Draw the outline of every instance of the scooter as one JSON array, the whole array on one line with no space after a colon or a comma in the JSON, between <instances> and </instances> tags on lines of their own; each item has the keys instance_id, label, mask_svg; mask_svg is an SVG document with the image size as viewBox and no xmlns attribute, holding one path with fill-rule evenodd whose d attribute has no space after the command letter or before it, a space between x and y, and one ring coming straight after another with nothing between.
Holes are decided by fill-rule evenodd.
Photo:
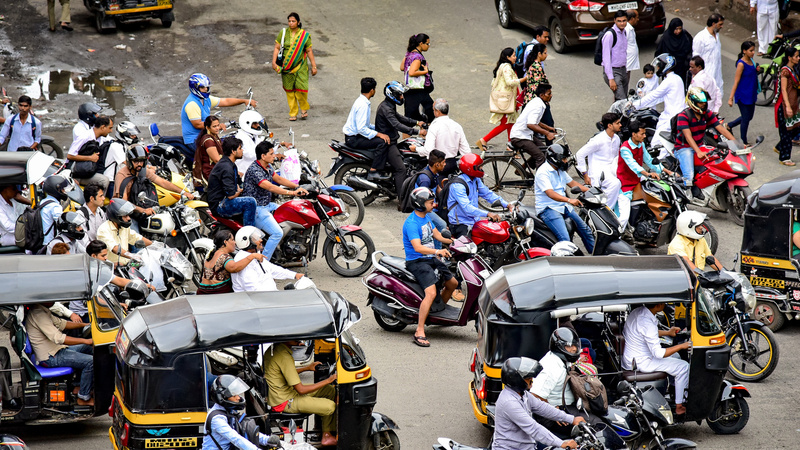
<instances>
[{"instance_id":1,"label":"scooter","mask_svg":"<svg viewBox=\"0 0 800 450\"><path fill-rule=\"evenodd\" d=\"M362 279L362 283L366 286L369 293L367 304L373 309L374 316L380 327L392 332L401 331L409 325L418 322L419 307L424 297L424 293L413 274L406 269L405 259L386 255L383 251L377 251L372 254L373 272ZM477 245L464 236L453 241L449 248L457 268L454 274L460 280L465 298L460 308L442 303L439 294L431 307L426 323L434 325L451 326L465 326L468 321L475 319L478 309L478 296L486 278L492 273L492 269L477 253Z\"/></svg>"},{"instance_id":2,"label":"scooter","mask_svg":"<svg viewBox=\"0 0 800 450\"><path fill-rule=\"evenodd\" d=\"M638 256L636 249L621 239L623 229L616 215L607 205L607 196L602 189L596 186L591 186L588 191L584 192L577 186L571 189L572 193L577 195L583 206L582 215L586 217L586 222L592 230L595 237L595 243L592 255L609 255Z\"/></svg>"}]
</instances>

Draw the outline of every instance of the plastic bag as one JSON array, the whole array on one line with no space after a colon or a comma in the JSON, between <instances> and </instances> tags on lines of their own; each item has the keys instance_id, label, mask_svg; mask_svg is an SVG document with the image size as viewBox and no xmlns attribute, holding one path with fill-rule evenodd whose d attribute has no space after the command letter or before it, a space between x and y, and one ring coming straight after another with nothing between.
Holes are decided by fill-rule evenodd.
<instances>
[{"instance_id":1,"label":"plastic bag","mask_svg":"<svg viewBox=\"0 0 800 450\"><path fill-rule=\"evenodd\" d=\"M300 163L298 153L296 149L290 149L284 152L285 158L282 163L280 171L280 176L295 183L299 182L302 169Z\"/></svg>"}]
</instances>

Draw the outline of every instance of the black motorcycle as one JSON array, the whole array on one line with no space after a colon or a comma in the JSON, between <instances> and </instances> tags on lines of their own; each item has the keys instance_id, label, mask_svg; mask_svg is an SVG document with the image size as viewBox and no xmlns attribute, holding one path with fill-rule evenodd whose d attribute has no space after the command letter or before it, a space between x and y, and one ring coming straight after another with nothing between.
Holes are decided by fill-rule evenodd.
<instances>
[{"instance_id":1,"label":"black motorcycle","mask_svg":"<svg viewBox=\"0 0 800 450\"><path fill-rule=\"evenodd\" d=\"M626 448L624 442L612 432L607 431L607 426L601 423L596 425L590 425L586 422L583 422L573 427L571 433L571 439L575 441L577 445L577 450L613 450ZM433 445L433 450L491 450L491 442L487 448L472 447L460 444L448 438L439 438L438 443ZM559 447L546 447L545 450L555 450Z\"/></svg>"},{"instance_id":2,"label":"black motorcycle","mask_svg":"<svg viewBox=\"0 0 800 450\"><path fill-rule=\"evenodd\" d=\"M571 192L578 195L578 199L583 205L580 214L592 230L595 237L595 243L592 255L610 255L637 256L638 252L629 244L621 239L623 230L617 216L607 205L607 196L602 189L596 186L591 186L585 193L578 187L572 187Z\"/></svg>"}]
</instances>

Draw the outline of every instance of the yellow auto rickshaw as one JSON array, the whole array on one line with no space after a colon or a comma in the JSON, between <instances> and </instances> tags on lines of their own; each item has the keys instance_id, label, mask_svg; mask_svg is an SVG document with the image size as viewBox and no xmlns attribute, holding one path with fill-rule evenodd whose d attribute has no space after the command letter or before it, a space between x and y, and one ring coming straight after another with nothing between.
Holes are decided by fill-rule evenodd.
<instances>
[{"instance_id":1,"label":"yellow auto rickshaw","mask_svg":"<svg viewBox=\"0 0 800 450\"><path fill-rule=\"evenodd\" d=\"M139 22L154 19L160 19L163 28L169 28L175 19L173 11L173 0L84 0L84 4L89 12L95 16L95 25L98 33L106 33L115 31L119 23Z\"/></svg>"}]
</instances>

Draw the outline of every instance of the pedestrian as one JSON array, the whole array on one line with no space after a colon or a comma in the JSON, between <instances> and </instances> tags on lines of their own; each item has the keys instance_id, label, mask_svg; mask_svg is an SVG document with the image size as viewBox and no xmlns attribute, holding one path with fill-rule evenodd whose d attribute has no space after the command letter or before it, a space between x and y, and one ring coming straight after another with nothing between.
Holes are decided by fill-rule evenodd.
<instances>
[{"instance_id":1,"label":"pedestrian","mask_svg":"<svg viewBox=\"0 0 800 450\"><path fill-rule=\"evenodd\" d=\"M492 90L491 96L494 98L500 96L510 96L510 101L516 103L516 92L521 82L526 80L526 78L517 78L516 74L512 68L516 59L514 48L508 47L502 50L493 73ZM485 136L477 141L476 144L482 151L486 151L486 144L505 130L510 138L510 131L518 116L518 112L515 107L512 112L505 113L493 112L488 123L497 124L497 126Z\"/></svg>"},{"instance_id":2,"label":"pedestrian","mask_svg":"<svg viewBox=\"0 0 800 450\"><path fill-rule=\"evenodd\" d=\"M410 36L407 48L407 52L401 64L401 69L405 74L405 83L409 88L405 95L405 116L417 120L429 123L433 120L433 100L430 95L434 88L432 71L422 53L428 51L430 47L430 38L427 34L422 33ZM422 114L419 110L422 105Z\"/></svg>"},{"instance_id":3,"label":"pedestrian","mask_svg":"<svg viewBox=\"0 0 800 450\"><path fill-rule=\"evenodd\" d=\"M284 90L286 94L289 107L289 121L296 121L299 112L301 119L305 120L308 116L309 105L308 100L309 78L309 68L307 60L311 63L310 71L312 76L317 75L317 67L313 53L311 36L302 26L299 16L295 11L287 16L288 28L283 28L276 38L272 59L272 68L281 75ZM280 53L281 60L279 65L278 57Z\"/></svg>"},{"instance_id":4,"label":"pedestrian","mask_svg":"<svg viewBox=\"0 0 800 450\"><path fill-rule=\"evenodd\" d=\"M524 96L521 107L524 107L535 95L537 87L541 84L550 84L545 72L543 64L547 57L547 47L543 44L536 43L526 63L526 67L525 78L527 81L524 91Z\"/></svg>"},{"instance_id":5,"label":"pedestrian","mask_svg":"<svg viewBox=\"0 0 800 450\"><path fill-rule=\"evenodd\" d=\"M625 30L627 23L627 12L619 10L615 14L615 24L602 36L602 63L604 80L611 90L614 96L614 100L621 100L627 98L628 83L627 58L627 50L628 42Z\"/></svg>"},{"instance_id":6,"label":"pedestrian","mask_svg":"<svg viewBox=\"0 0 800 450\"><path fill-rule=\"evenodd\" d=\"M683 81L685 86L687 83L687 75L689 64L689 60L692 56L693 48L693 39L691 34L683 28L683 24L682 20L676 17L671 20L666 31L662 36L658 44L654 55L668 54L675 58L675 72Z\"/></svg>"},{"instance_id":7,"label":"pedestrian","mask_svg":"<svg viewBox=\"0 0 800 450\"><path fill-rule=\"evenodd\" d=\"M548 27L544 26L538 26L533 29L533 40L526 47L524 53L524 57L522 63L527 64L529 56L534 48L533 46L538 43L542 44L546 46L550 40L550 31Z\"/></svg>"},{"instance_id":8,"label":"pedestrian","mask_svg":"<svg viewBox=\"0 0 800 450\"><path fill-rule=\"evenodd\" d=\"M18 114L13 115L4 123L0 132L0 145L8 141L7 151L12 152L16 151L21 147L28 147L37 150L41 142L42 128L42 122L31 113L32 101L30 97L26 95L21 95L18 100Z\"/></svg>"},{"instance_id":9,"label":"pedestrian","mask_svg":"<svg viewBox=\"0 0 800 450\"><path fill-rule=\"evenodd\" d=\"M639 59L639 48L636 39L636 35L634 27L638 24L639 18L637 9L627 10L627 24L625 30L628 39L627 52L627 59L626 66L628 73L628 77L630 80L630 73L635 70L639 70L640 66Z\"/></svg>"},{"instance_id":10,"label":"pedestrian","mask_svg":"<svg viewBox=\"0 0 800 450\"><path fill-rule=\"evenodd\" d=\"M70 25L71 20L70 13L70 0L59 0L61 5L60 27L66 31L73 31L73 29ZM56 0L47 0L47 5L49 20L49 30L52 32L56 32L55 1Z\"/></svg>"},{"instance_id":11,"label":"pedestrian","mask_svg":"<svg viewBox=\"0 0 800 450\"><path fill-rule=\"evenodd\" d=\"M800 49L793 47L786 52L786 64L780 69L779 88L780 94L776 103L776 125L779 131L780 140L774 149L779 155L779 162L789 167L797 165L791 160L792 142L793 131L800 125L800 102L798 98L798 88L800 88L800 75L798 75L798 64L800 64Z\"/></svg>"},{"instance_id":12,"label":"pedestrian","mask_svg":"<svg viewBox=\"0 0 800 450\"><path fill-rule=\"evenodd\" d=\"M753 117L755 110L755 104L758 93L758 74L760 67L755 66L752 59L755 53L755 43L751 41L744 41L741 46L741 51L738 56L734 81L728 101L728 106L733 106L734 99L740 111L740 117L730 122L727 126L729 130L734 127L740 125L741 138L744 144L748 145L747 136L748 126Z\"/></svg>"},{"instance_id":13,"label":"pedestrian","mask_svg":"<svg viewBox=\"0 0 800 450\"><path fill-rule=\"evenodd\" d=\"M699 32L695 37L692 44L692 56L698 55L702 57L709 72L714 78L720 92L724 92L721 65L721 42L719 38L719 34L724 24L724 18L721 14L715 13L710 15L707 21L707 27Z\"/></svg>"},{"instance_id":14,"label":"pedestrian","mask_svg":"<svg viewBox=\"0 0 800 450\"><path fill-rule=\"evenodd\" d=\"M750 0L750 15L756 15L757 21L758 53L759 58L767 53L768 45L774 40L777 30L779 19L779 9L778 0Z\"/></svg>"},{"instance_id":15,"label":"pedestrian","mask_svg":"<svg viewBox=\"0 0 800 450\"><path fill-rule=\"evenodd\" d=\"M695 86L699 87L709 93L711 100L708 106L709 110L716 114L721 106L721 100L722 94L713 77L709 72L705 70L705 63L701 56L695 56L691 58L689 65L689 70L692 75L691 83L689 87Z\"/></svg>"}]
</instances>

